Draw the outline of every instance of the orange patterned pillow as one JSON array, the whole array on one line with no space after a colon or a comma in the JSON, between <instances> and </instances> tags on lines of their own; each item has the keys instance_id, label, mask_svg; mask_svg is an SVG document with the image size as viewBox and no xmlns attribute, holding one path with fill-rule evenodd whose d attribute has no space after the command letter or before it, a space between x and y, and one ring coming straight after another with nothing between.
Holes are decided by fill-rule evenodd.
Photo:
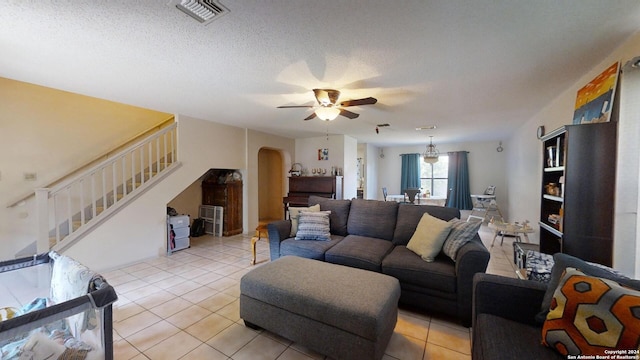
<instances>
[{"instance_id":1,"label":"orange patterned pillow","mask_svg":"<svg viewBox=\"0 0 640 360\"><path fill-rule=\"evenodd\" d=\"M610 280L589 276L574 268L567 268L558 286L555 291L551 306L542 330L542 343L554 349L563 355L605 355L608 349L638 350L640 344L640 292L620 285L616 282Z\"/></svg>"}]
</instances>

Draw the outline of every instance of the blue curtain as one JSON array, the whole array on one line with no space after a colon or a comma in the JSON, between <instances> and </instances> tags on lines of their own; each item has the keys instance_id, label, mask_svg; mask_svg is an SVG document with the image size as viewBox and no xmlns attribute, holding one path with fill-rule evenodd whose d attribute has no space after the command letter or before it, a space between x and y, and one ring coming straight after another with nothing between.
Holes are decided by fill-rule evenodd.
<instances>
[{"instance_id":1,"label":"blue curtain","mask_svg":"<svg viewBox=\"0 0 640 360\"><path fill-rule=\"evenodd\" d=\"M420 154L416 153L411 154L401 154L402 161L401 180L401 190L400 194L404 194L407 188L420 188Z\"/></svg>"},{"instance_id":2,"label":"blue curtain","mask_svg":"<svg viewBox=\"0 0 640 360\"><path fill-rule=\"evenodd\" d=\"M460 151L458 152L449 152L448 185L449 193L447 197L447 206L457 208L461 210L470 210L474 207L471 198L469 180L468 156L466 151Z\"/></svg>"}]
</instances>

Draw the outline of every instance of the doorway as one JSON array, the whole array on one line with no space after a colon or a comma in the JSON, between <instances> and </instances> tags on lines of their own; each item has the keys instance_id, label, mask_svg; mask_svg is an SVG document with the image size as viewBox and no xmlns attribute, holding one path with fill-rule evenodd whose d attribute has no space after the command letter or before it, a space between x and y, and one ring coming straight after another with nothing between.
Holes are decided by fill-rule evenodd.
<instances>
[{"instance_id":1,"label":"doorway","mask_svg":"<svg viewBox=\"0 0 640 360\"><path fill-rule=\"evenodd\" d=\"M283 198L284 181L283 156L280 150L265 148L261 148L258 153L258 217L259 223L267 223L271 221L284 219L283 206L282 200Z\"/></svg>"}]
</instances>

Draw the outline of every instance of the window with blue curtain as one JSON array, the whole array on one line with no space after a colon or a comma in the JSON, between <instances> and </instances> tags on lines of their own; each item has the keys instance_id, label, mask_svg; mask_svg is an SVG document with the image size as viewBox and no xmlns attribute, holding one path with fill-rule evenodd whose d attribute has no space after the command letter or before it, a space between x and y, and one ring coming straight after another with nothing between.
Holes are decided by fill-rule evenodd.
<instances>
[{"instance_id":1,"label":"window with blue curtain","mask_svg":"<svg viewBox=\"0 0 640 360\"><path fill-rule=\"evenodd\" d=\"M473 207L470 191L469 177L468 156L468 151L459 151L457 152L449 152L449 164L448 185L449 193L447 199L447 206L457 208L460 210L471 210Z\"/></svg>"},{"instance_id":2,"label":"window with blue curtain","mask_svg":"<svg viewBox=\"0 0 640 360\"><path fill-rule=\"evenodd\" d=\"M420 188L420 165L421 155L417 153L412 153L410 154L401 154L402 161L401 178L401 190L400 194L404 194L407 188Z\"/></svg>"}]
</instances>

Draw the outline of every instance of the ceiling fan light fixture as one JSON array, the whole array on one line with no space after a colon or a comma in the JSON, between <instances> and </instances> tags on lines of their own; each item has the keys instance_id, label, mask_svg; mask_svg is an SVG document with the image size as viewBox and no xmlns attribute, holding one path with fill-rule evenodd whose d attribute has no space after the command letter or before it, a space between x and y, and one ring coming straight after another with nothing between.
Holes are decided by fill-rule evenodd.
<instances>
[{"instance_id":1,"label":"ceiling fan light fixture","mask_svg":"<svg viewBox=\"0 0 640 360\"><path fill-rule=\"evenodd\" d=\"M421 155L423 155L423 159L425 163L430 163L432 164L438 162L439 155L439 151L437 149L435 145L433 145L432 140L433 136L430 136L430 142L427 146L425 152Z\"/></svg>"},{"instance_id":2,"label":"ceiling fan light fixture","mask_svg":"<svg viewBox=\"0 0 640 360\"><path fill-rule=\"evenodd\" d=\"M340 109L336 108L337 107L325 106L327 107L323 106L315 110L315 114L322 120L327 121L335 120L340 113Z\"/></svg>"},{"instance_id":3,"label":"ceiling fan light fixture","mask_svg":"<svg viewBox=\"0 0 640 360\"><path fill-rule=\"evenodd\" d=\"M340 91L332 89L313 89L315 97L320 105L325 106L335 105L340 95Z\"/></svg>"}]
</instances>

